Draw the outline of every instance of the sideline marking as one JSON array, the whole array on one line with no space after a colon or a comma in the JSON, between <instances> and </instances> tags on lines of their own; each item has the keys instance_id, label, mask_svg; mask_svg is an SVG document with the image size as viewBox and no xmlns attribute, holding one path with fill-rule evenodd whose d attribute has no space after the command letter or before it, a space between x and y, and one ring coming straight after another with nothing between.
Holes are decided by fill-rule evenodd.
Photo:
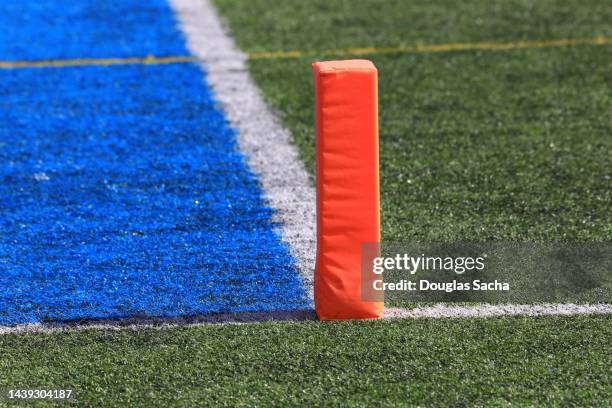
<instances>
[{"instance_id":1,"label":"sideline marking","mask_svg":"<svg viewBox=\"0 0 612 408\"><path fill-rule=\"evenodd\" d=\"M255 60L262 59L291 59L312 56L324 55L327 56L343 56L410 53L430 53L471 50L507 50L533 48L558 47L576 45L612 45L612 37L597 36L595 37L568 39L534 40L526 40L507 42L491 42L493 41L470 43L428 44L410 44L393 47L374 47L320 50L304 51L297 50L287 51L266 51L249 53L249 59Z\"/></svg>"},{"instance_id":2,"label":"sideline marking","mask_svg":"<svg viewBox=\"0 0 612 408\"><path fill-rule=\"evenodd\" d=\"M289 312L265 312L225 313L194 317L160 318L133 318L78 322L50 322L9 326L0 326L0 335L5 335L27 333L51 333L90 330L131 330L154 329L167 329L216 325L228 325L255 324L265 322L287 323L292 322L312 322L318 320L313 310L304 310ZM387 308L382 320L429 318L433 319L464 318L485 318L511 316L565 316L588 315L603 315L612 314L612 304L593 304L589 305L565 304L519 305L507 304L503 305L485 304L470 306L453 306L445 304L437 304L432 306L411 309L393 308Z\"/></svg>"},{"instance_id":3,"label":"sideline marking","mask_svg":"<svg viewBox=\"0 0 612 408\"><path fill-rule=\"evenodd\" d=\"M348 56L386 54L431 53L476 50L483 50L498 51L520 49L556 47L579 45L612 45L612 37L598 36L597 37L549 40L529 40L509 42L491 42L405 45L394 47L374 47L302 51L298 50L286 51L264 51L247 53L246 57L250 60L275 59L293 59L305 57L324 56ZM198 58L190 56L170 56L162 57L149 56L145 57L113 58L91 58L23 61L0 61L0 69L44 68L91 66L136 65L134 64L151 65L201 62Z\"/></svg>"},{"instance_id":4,"label":"sideline marking","mask_svg":"<svg viewBox=\"0 0 612 408\"><path fill-rule=\"evenodd\" d=\"M471 306L454 306L451 304L440 303L433 306L411 308L386 308L383 319L422 318L479 318L513 316L565 316L589 314L612 314L612 305L603 303L601 304L538 304L534 305L522 304L482 304Z\"/></svg>"},{"instance_id":5,"label":"sideline marking","mask_svg":"<svg viewBox=\"0 0 612 408\"><path fill-rule=\"evenodd\" d=\"M179 63L188 63L197 62L197 58L190 56L170 56L162 57L148 56L146 57L114 58L89 58L69 59L47 60L17 61L0 61L0 69L40 68L76 67L81 66L102 66L125 65L157 65Z\"/></svg>"}]
</instances>

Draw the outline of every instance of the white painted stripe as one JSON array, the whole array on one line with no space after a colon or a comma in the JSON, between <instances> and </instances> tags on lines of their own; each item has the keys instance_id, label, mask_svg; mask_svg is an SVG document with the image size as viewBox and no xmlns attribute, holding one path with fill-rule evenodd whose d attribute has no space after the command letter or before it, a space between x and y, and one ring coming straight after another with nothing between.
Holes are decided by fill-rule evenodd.
<instances>
[{"instance_id":1,"label":"white painted stripe","mask_svg":"<svg viewBox=\"0 0 612 408\"><path fill-rule=\"evenodd\" d=\"M168 318L145 317L141 318L107 319L69 322L51 322L28 324L23 324L12 326L0 326L0 335L7 334L32 333L53 333L71 331L94 330L131 330L154 329L170 329L180 327L205 326L219 324L235 324L258 323L269 321L285 322L294 321L311 321L316 319L314 311L285 311L230 313L213 314L204 316Z\"/></svg>"},{"instance_id":2,"label":"white painted stripe","mask_svg":"<svg viewBox=\"0 0 612 408\"><path fill-rule=\"evenodd\" d=\"M170 329L180 327L190 327L214 325L241 324L248 324L266 322L284 322L315 321L316 317L314 311L280 311L274 312L228 313L194 317L160 318L132 318L70 323L56 322L30 324L4 327L0 327L0 335L7 334L32 333L52 333L69 331L96 330L117 330ZM600 315L612 313L612 305L606 304L579 305L575 304L510 305L498 305L486 304L470 306L458 306L439 304L434 306L409 309L395 308L386 308L384 320L401 319L430 318L434 319L447 318L489 318L515 316L563 316L586 315Z\"/></svg>"},{"instance_id":3,"label":"white painted stripe","mask_svg":"<svg viewBox=\"0 0 612 408\"><path fill-rule=\"evenodd\" d=\"M508 316L539 316L562 315L601 314L608 314L612 313L612 304L587 304L583 305L573 304L548 304L534 305L502 304L498 305L490 304L483 304L471 306L456 306L449 304L436 304L438 305L427 307L419 307L410 309L406 308L386 308L384 315L384 319L411 318L478 318Z\"/></svg>"},{"instance_id":4,"label":"white painted stripe","mask_svg":"<svg viewBox=\"0 0 612 408\"><path fill-rule=\"evenodd\" d=\"M247 56L240 51L221 23L214 7L206 0L171 0L187 40L188 47L193 55L202 61L208 83L214 91L231 124L237 131L238 144L253 172L258 176L269 205L276 211L275 220L278 224L280 236L289 246L290 252L295 259L306 288L312 298L314 259L316 252L315 227L316 220L315 191L296 149L291 142L291 134L280 125L249 74L246 63Z\"/></svg>"}]
</instances>

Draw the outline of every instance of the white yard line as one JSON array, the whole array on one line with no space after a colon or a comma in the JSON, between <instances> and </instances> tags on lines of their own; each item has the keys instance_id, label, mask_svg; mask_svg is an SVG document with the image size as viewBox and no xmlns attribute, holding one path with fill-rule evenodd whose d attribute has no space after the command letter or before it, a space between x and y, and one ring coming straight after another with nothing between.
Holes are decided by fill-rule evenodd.
<instances>
[{"instance_id":1,"label":"white yard line","mask_svg":"<svg viewBox=\"0 0 612 408\"><path fill-rule=\"evenodd\" d=\"M411 309L405 308L386 308L383 319L414 318L477 318L507 316L544 316L559 315L608 314L612 313L612 304L587 304L583 305L573 304L546 304L536 305L502 304L497 305L491 304L485 304L470 306L454 306L451 304L437 304L437 305L426 307L419 307Z\"/></svg>"},{"instance_id":2,"label":"white yard line","mask_svg":"<svg viewBox=\"0 0 612 408\"><path fill-rule=\"evenodd\" d=\"M222 24L216 11L208 0L171 0L191 53L201 61L208 85L213 89L215 95L231 124L237 131L237 139L239 148L246 158L251 170L258 176L268 203L276 212L275 218L281 238L289 245L291 255L296 259L298 268L306 288L312 298L314 259L316 252L315 229L316 217L314 188L294 146L289 132L281 126L250 76L246 62L248 57L240 51Z\"/></svg>"},{"instance_id":3,"label":"white yard line","mask_svg":"<svg viewBox=\"0 0 612 408\"><path fill-rule=\"evenodd\" d=\"M312 310L298 311L256 312L214 314L203 316L167 318L136 318L114 319L104 319L80 322L51 322L15 325L16 326L0 326L0 334L37 333L52 333L70 331L78 331L95 329L104 330L127 330L160 329L195 326L205 326L219 324L235 324L258 323L269 321L277 321L282 322L315 320L316 316Z\"/></svg>"},{"instance_id":4,"label":"white yard line","mask_svg":"<svg viewBox=\"0 0 612 408\"><path fill-rule=\"evenodd\" d=\"M0 334L39 333L51 333L88 330L131 330L154 329L169 329L183 327L236 324L249 324L267 322L284 322L315 321L316 317L313 310L304 311L233 313L227 313L195 317L159 318L131 318L69 323L59 322L39 323L0 327ZM612 313L612 305L606 304L579 305L575 304L510 305L496 305L486 304L470 306L455 306L444 304L440 304L432 306L411 309L393 308L387 308L383 320L429 318L437 319L452 318L480 318L526 316L563 316L586 315L600 315Z\"/></svg>"}]
</instances>

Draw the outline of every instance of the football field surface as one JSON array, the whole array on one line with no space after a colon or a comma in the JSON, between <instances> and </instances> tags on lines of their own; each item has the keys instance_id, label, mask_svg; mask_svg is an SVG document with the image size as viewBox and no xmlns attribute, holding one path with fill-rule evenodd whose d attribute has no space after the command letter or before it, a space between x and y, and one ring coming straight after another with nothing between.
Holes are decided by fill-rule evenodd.
<instances>
[{"instance_id":1,"label":"football field surface","mask_svg":"<svg viewBox=\"0 0 612 408\"><path fill-rule=\"evenodd\" d=\"M0 273L0 387L73 388L79 405L218 406L305 405L352 406L604 406L610 395L610 306L549 305L463 308L450 305L421 309L391 309L390 317L412 317L374 322L313 322L307 268L314 251L310 224L312 213L300 212L313 197L303 179L314 176L314 137L310 64L314 59L369 58L379 67L383 239L397 241L609 241L612 236L611 160L612 8L600 1L421 2L385 1L215 0L220 19L206 0L96 2L83 0L64 4L53 0L0 5L0 122ZM297 145L301 162L284 143L290 139ZM260 322L283 317L309 322ZM281 145L267 161L265 147ZM210 28L227 22L227 33Z\"/></svg>"},{"instance_id":2,"label":"football field surface","mask_svg":"<svg viewBox=\"0 0 612 408\"><path fill-rule=\"evenodd\" d=\"M350 1L282 1L254 0L245 8L240 1L218 0L217 4L242 49L251 56L249 64L253 76L294 137L309 170L314 171L313 91L310 76L310 62L316 59L370 58L379 69L382 232L384 241L460 242L513 241L609 241L612 236L612 118L609 113L612 104L611 7L599 1L449 1L417 2L365 0L356 5ZM589 42L573 44L573 40L592 38Z\"/></svg>"},{"instance_id":3,"label":"football field surface","mask_svg":"<svg viewBox=\"0 0 612 408\"><path fill-rule=\"evenodd\" d=\"M5 94L1 102L0 157L0 223L3 233L0 239L0 325L61 321L190 316L219 312L251 312L304 309L310 305L292 257L274 229L271 209L264 203L261 190L236 145L235 133L217 104L198 64L192 63L106 65L107 58L190 56L172 10L163 2L76 2L65 8L60 2L44 1L11 6L2 15L1 61L43 61L41 66L0 70L0 84ZM91 66L53 66L53 61L76 61L95 58ZM68 31L67 21L77 21Z\"/></svg>"}]
</instances>

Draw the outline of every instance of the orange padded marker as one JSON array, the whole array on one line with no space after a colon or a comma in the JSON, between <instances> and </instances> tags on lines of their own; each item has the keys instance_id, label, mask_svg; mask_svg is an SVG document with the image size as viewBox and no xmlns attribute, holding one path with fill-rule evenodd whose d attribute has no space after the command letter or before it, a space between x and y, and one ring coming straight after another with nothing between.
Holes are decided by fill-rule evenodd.
<instances>
[{"instance_id":1,"label":"orange padded marker","mask_svg":"<svg viewBox=\"0 0 612 408\"><path fill-rule=\"evenodd\" d=\"M370 319L381 317L383 310L383 301L363 301L362 285L368 285L368 279L363 281L361 271L361 244L380 242L378 143L377 72L372 62L365 60L347 60L319 62L313 64L316 99L317 217L317 254L314 289L315 307L318 317L323 320Z\"/></svg>"}]
</instances>

